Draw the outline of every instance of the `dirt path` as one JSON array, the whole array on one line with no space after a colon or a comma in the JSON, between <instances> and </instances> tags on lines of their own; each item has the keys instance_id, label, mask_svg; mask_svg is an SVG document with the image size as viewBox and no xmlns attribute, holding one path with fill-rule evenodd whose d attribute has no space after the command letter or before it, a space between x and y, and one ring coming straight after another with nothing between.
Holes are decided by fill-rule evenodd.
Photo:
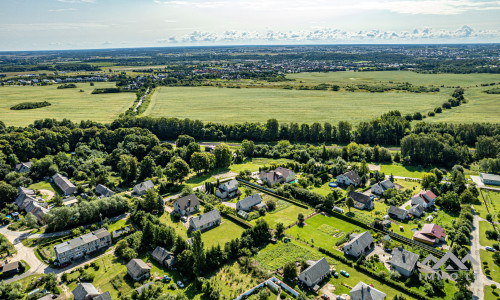
<instances>
[{"instance_id":1,"label":"dirt path","mask_svg":"<svg viewBox=\"0 0 500 300\"><path fill-rule=\"evenodd\" d=\"M46 200L50 200L54 197L55 193L52 191L44 189L37 190L40 192L40 193L46 196Z\"/></svg>"}]
</instances>

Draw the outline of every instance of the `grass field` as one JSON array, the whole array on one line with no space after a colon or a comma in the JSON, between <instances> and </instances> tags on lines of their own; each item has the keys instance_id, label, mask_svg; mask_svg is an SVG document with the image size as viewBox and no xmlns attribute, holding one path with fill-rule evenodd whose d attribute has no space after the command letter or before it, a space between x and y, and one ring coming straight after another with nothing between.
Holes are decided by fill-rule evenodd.
<instances>
[{"instance_id":1,"label":"grass field","mask_svg":"<svg viewBox=\"0 0 500 300\"><path fill-rule=\"evenodd\" d=\"M75 121L88 120L109 123L121 113L125 112L132 104L135 99L135 93L130 93L102 94L92 95L93 88L114 87L114 83L97 83L92 87L87 83L77 84L77 88L63 89L57 89L57 85L45 86L10 86L0 87L0 98L2 101L0 104L0 120L4 121L6 125L23 126L29 125L35 120L46 118L55 118L59 120L65 118ZM51 106L36 109L24 110L9 110L13 105L28 101L47 101L51 103ZM81 88L85 92L79 92Z\"/></svg>"},{"instance_id":2,"label":"grass field","mask_svg":"<svg viewBox=\"0 0 500 300\"><path fill-rule=\"evenodd\" d=\"M492 246L498 242L496 241L487 239L486 235L486 231L490 230L494 230L493 225L486 221L480 221L479 224L480 235L479 236L480 244L483 246Z\"/></svg>"},{"instance_id":3,"label":"grass field","mask_svg":"<svg viewBox=\"0 0 500 300\"><path fill-rule=\"evenodd\" d=\"M321 122L330 122L335 123L342 120L346 120L356 123L375 118L390 110L398 109L403 113L412 113L416 111L426 112L441 104L449 97L446 93L425 93L420 94L401 92L371 93L363 92L344 92L291 90L267 88L251 88L235 89L208 87L161 87L152 97L152 102L144 114L154 117L174 117L195 119L205 121L229 123L256 122L265 122L270 118L275 118L281 122L302 122L306 123Z\"/></svg>"},{"instance_id":4,"label":"grass field","mask_svg":"<svg viewBox=\"0 0 500 300\"><path fill-rule=\"evenodd\" d=\"M381 172L385 173L385 175L389 175L406 177L415 178L422 178L423 173L424 173L430 170L430 168L421 168L414 166L405 166L398 164L381 164Z\"/></svg>"},{"instance_id":5,"label":"grass field","mask_svg":"<svg viewBox=\"0 0 500 300\"><path fill-rule=\"evenodd\" d=\"M251 221L249 222L255 225L258 219L264 219L268 224L272 228L276 228L276 223L283 223L285 227L290 225L296 222L299 212L306 216L310 214L315 210L311 209L307 209L299 207L295 205L291 205L287 207L287 208L273 212L268 213L263 217Z\"/></svg>"},{"instance_id":6,"label":"grass field","mask_svg":"<svg viewBox=\"0 0 500 300\"><path fill-rule=\"evenodd\" d=\"M480 253L481 263L483 269L483 273L494 281L499 282L500 280L500 266L496 265L494 262L493 257L493 253L485 250L480 249ZM485 268L484 262L488 262L487 263L488 268ZM489 269L490 273L488 276L486 269Z\"/></svg>"}]
</instances>

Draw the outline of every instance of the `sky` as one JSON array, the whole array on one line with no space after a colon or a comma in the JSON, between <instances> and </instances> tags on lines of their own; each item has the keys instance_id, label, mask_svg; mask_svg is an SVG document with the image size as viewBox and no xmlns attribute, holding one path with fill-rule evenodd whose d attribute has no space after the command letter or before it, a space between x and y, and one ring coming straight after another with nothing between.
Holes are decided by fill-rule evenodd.
<instances>
[{"instance_id":1,"label":"sky","mask_svg":"<svg viewBox=\"0 0 500 300\"><path fill-rule=\"evenodd\" d=\"M118 48L183 46L295 44L365 44L470 43L500 43L500 0L273 0L19 0L13 1L3 0L0 12L0 51Z\"/></svg>"}]
</instances>

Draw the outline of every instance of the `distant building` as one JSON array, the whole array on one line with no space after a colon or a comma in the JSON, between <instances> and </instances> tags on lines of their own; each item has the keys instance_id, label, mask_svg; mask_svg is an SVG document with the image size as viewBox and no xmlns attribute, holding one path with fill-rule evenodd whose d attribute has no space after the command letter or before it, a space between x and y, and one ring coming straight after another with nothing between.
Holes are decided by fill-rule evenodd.
<instances>
[{"instance_id":1,"label":"distant building","mask_svg":"<svg viewBox=\"0 0 500 300\"><path fill-rule=\"evenodd\" d=\"M60 264L67 262L80 258L88 254L108 246L112 244L111 235L104 227L100 229L95 231L56 245L54 248L54 252L57 260Z\"/></svg>"},{"instance_id":2,"label":"distant building","mask_svg":"<svg viewBox=\"0 0 500 300\"><path fill-rule=\"evenodd\" d=\"M138 184L134 186L133 190L136 195L144 195L146 192L147 191L154 188L154 185L152 181L150 180L143 182Z\"/></svg>"},{"instance_id":3,"label":"distant building","mask_svg":"<svg viewBox=\"0 0 500 300\"><path fill-rule=\"evenodd\" d=\"M58 173L52 177L53 182L57 185L66 196L73 194L76 192L76 187L65 177Z\"/></svg>"},{"instance_id":4,"label":"distant building","mask_svg":"<svg viewBox=\"0 0 500 300\"><path fill-rule=\"evenodd\" d=\"M152 255L153 259L154 259L161 264L166 267L170 269L174 268L176 261L176 259L173 253L168 251L162 247L158 246L153 252Z\"/></svg>"},{"instance_id":5,"label":"distant building","mask_svg":"<svg viewBox=\"0 0 500 300\"><path fill-rule=\"evenodd\" d=\"M350 290L350 299L353 300L383 300L386 298L386 294L374 288L374 287L362 282L359 282L355 287Z\"/></svg>"},{"instance_id":6,"label":"distant building","mask_svg":"<svg viewBox=\"0 0 500 300\"><path fill-rule=\"evenodd\" d=\"M200 202L196 195L192 194L187 196L179 198L173 203L174 211L182 215L189 215L195 213L199 210Z\"/></svg>"},{"instance_id":7,"label":"distant building","mask_svg":"<svg viewBox=\"0 0 500 300\"><path fill-rule=\"evenodd\" d=\"M133 259L126 265L127 271L127 273L131 276L133 280L138 281L150 277L150 273L151 267L149 266L143 261L139 259Z\"/></svg>"},{"instance_id":8,"label":"distant building","mask_svg":"<svg viewBox=\"0 0 500 300\"><path fill-rule=\"evenodd\" d=\"M240 210L248 212L252 210L252 209L256 209L265 208L266 206L262 201L262 197L258 194L254 194L249 196L248 196L237 202L236 207L237 211L241 211Z\"/></svg>"},{"instance_id":9,"label":"distant building","mask_svg":"<svg viewBox=\"0 0 500 300\"><path fill-rule=\"evenodd\" d=\"M490 174L484 173L480 173L479 175L483 183L489 185L500 185L500 175Z\"/></svg>"},{"instance_id":10,"label":"distant building","mask_svg":"<svg viewBox=\"0 0 500 300\"><path fill-rule=\"evenodd\" d=\"M216 190L215 195L222 199L231 198L233 198L239 194L238 183L238 181L233 179L220 185Z\"/></svg>"},{"instance_id":11,"label":"distant building","mask_svg":"<svg viewBox=\"0 0 500 300\"><path fill-rule=\"evenodd\" d=\"M115 194L112 190L105 186L101 184L98 184L95 189L96 194L97 194L103 197L110 197L114 195Z\"/></svg>"},{"instance_id":12,"label":"distant building","mask_svg":"<svg viewBox=\"0 0 500 300\"><path fill-rule=\"evenodd\" d=\"M383 195L383 193L387 190L391 188L395 188L395 186L393 182L388 179L383 181L382 181L371 186L371 192L376 195Z\"/></svg>"},{"instance_id":13,"label":"distant building","mask_svg":"<svg viewBox=\"0 0 500 300\"><path fill-rule=\"evenodd\" d=\"M299 277L299 281L300 281L307 286L314 289L314 287L320 283L323 279L327 278L331 271L330 267L328 263L324 257L311 265L306 269L300 273Z\"/></svg>"},{"instance_id":14,"label":"distant building","mask_svg":"<svg viewBox=\"0 0 500 300\"><path fill-rule=\"evenodd\" d=\"M410 277L415 270L418 262L419 255L416 254L402 248L403 247L399 247L392 250L392 257L389 263L391 267L391 270L396 270L402 275L406 277Z\"/></svg>"},{"instance_id":15,"label":"distant building","mask_svg":"<svg viewBox=\"0 0 500 300\"><path fill-rule=\"evenodd\" d=\"M207 230L213 227L220 225L221 219L221 217L218 210L216 209L199 216L190 218L189 223L189 230L192 231L200 230L201 231Z\"/></svg>"},{"instance_id":16,"label":"distant building","mask_svg":"<svg viewBox=\"0 0 500 300\"><path fill-rule=\"evenodd\" d=\"M15 166L15 172L21 173L25 173L29 172L32 164L32 162L21 162Z\"/></svg>"},{"instance_id":17,"label":"distant building","mask_svg":"<svg viewBox=\"0 0 500 300\"><path fill-rule=\"evenodd\" d=\"M373 201L370 196L357 192L353 191L349 191L348 195L346 196L353 198L354 202L354 206L356 209L363 210L371 210L375 207Z\"/></svg>"},{"instance_id":18,"label":"distant building","mask_svg":"<svg viewBox=\"0 0 500 300\"><path fill-rule=\"evenodd\" d=\"M363 254L367 251L374 247L374 239L370 233L367 231L360 234L351 234L351 239L344 247L344 253L347 255L353 256L357 258Z\"/></svg>"},{"instance_id":19,"label":"distant building","mask_svg":"<svg viewBox=\"0 0 500 300\"><path fill-rule=\"evenodd\" d=\"M419 241L430 245L434 245L435 243L444 242L446 238L446 235L443 228L435 224L425 224L420 231L416 231L413 236L413 240Z\"/></svg>"},{"instance_id":20,"label":"distant building","mask_svg":"<svg viewBox=\"0 0 500 300\"><path fill-rule=\"evenodd\" d=\"M261 171L259 175L259 179L263 182L267 183L269 185L273 185L279 183L286 182L290 182L294 180L295 180L295 173L291 170L286 168L280 167L279 167L274 170L269 172Z\"/></svg>"},{"instance_id":21,"label":"distant building","mask_svg":"<svg viewBox=\"0 0 500 300\"><path fill-rule=\"evenodd\" d=\"M361 179L357 172L353 170L352 170L337 176L336 179L337 183L346 186L352 185L356 187L360 185L361 181Z\"/></svg>"}]
</instances>

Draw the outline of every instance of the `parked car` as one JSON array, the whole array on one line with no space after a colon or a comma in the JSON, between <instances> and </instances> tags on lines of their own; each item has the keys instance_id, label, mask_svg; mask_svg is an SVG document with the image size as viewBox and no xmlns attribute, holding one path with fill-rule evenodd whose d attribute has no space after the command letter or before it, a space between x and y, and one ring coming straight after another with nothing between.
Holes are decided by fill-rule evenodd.
<instances>
[{"instance_id":1,"label":"parked car","mask_svg":"<svg viewBox=\"0 0 500 300\"><path fill-rule=\"evenodd\" d=\"M69 262L65 262L67 263L63 263L61 266L61 268L64 268L70 265L72 263Z\"/></svg>"},{"instance_id":2,"label":"parked car","mask_svg":"<svg viewBox=\"0 0 500 300\"><path fill-rule=\"evenodd\" d=\"M339 276L340 275L336 272L334 272L333 276L335 277L333 278L338 278Z\"/></svg>"},{"instance_id":3,"label":"parked car","mask_svg":"<svg viewBox=\"0 0 500 300\"><path fill-rule=\"evenodd\" d=\"M185 223L186 221L187 223L187 218L188 217L185 216L181 217L181 221Z\"/></svg>"},{"instance_id":4,"label":"parked car","mask_svg":"<svg viewBox=\"0 0 500 300\"><path fill-rule=\"evenodd\" d=\"M163 282L168 283L171 281L171 278L165 275L163 277Z\"/></svg>"},{"instance_id":5,"label":"parked car","mask_svg":"<svg viewBox=\"0 0 500 300\"><path fill-rule=\"evenodd\" d=\"M346 277L349 277L349 273L347 271L343 270L341 270L340 273L341 274Z\"/></svg>"},{"instance_id":6,"label":"parked car","mask_svg":"<svg viewBox=\"0 0 500 300\"><path fill-rule=\"evenodd\" d=\"M384 248L384 251L388 253L391 253L392 251L392 249L390 248Z\"/></svg>"},{"instance_id":7,"label":"parked car","mask_svg":"<svg viewBox=\"0 0 500 300\"><path fill-rule=\"evenodd\" d=\"M340 296L340 295L335 298L338 300L346 300L346 298L342 296Z\"/></svg>"},{"instance_id":8,"label":"parked car","mask_svg":"<svg viewBox=\"0 0 500 300\"><path fill-rule=\"evenodd\" d=\"M184 288L184 284L180 281L177 281L177 284L180 288Z\"/></svg>"},{"instance_id":9,"label":"parked car","mask_svg":"<svg viewBox=\"0 0 500 300\"><path fill-rule=\"evenodd\" d=\"M488 251L494 252L497 251L493 248L489 246L487 246L484 248Z\"/></svg>"},{"instance_id":10,"label":"parked car","mask_svg":"<svg viewBox=\"0 0 500 300\"><path fill-rule=\"evenodd\" d=\"M330 299L328 295L324 294L322 296L321 294L321 299L328 300Z\"/></svg>"}]
</instances>

